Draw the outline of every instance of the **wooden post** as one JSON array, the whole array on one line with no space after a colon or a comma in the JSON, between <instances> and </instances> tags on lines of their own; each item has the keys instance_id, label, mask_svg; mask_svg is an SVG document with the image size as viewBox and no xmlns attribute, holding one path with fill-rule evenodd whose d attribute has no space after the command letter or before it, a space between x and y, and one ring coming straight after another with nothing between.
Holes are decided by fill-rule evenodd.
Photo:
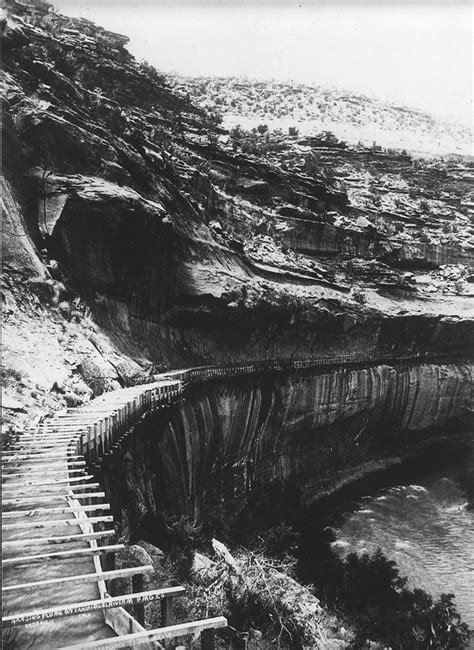
<instances>
[{"instance_id":1,"label":"wooden post","mask_svg":"<svg viewBox=\"0 0 474 650\"><path fill-rule=\"evenodd\" d=\"M104 454L108 453L110 448L110 435L109 418L107 415L104 419L104 428L103 432L104 442Z\"/></svg>"},{"instance_id":2,"label":"wooden post","mask_svg":"<svg viewBox=\"0 0 474 650\"><path fill-rule=\"evenodd\" d=\"M89 425L87 428L87 450L86 457L88 462L92 461L91 460L91 445L92 447L91 438L91 428Z\"/></svg>"},{"instance_id":3,"label":"wooden post","mask_svg":"<svg viewBox=\"0 0 474 650\"><path fill-rule=\"evenodd\" d=\"M111 552L106 554L105 559L105 570L107 571L111 571L115 569L115 553Z\"/></svg>"},{"instance_id":4,"label":"wooden post","mask_svg":"<svg viewBox=\"0 0 474 650\"><path fill-rule=\"evenodd\" d=\"M174 624L174 620L173 603L172 598L164 597L161 601L161 627L169 626Z\"/></svg>"},{"instance_id":5,"label":"wooden post","mask_svg":"<svg viewBox=\"0 0 474 650\"><path fill-rule=\"evenodd\" d=\"M215 630L212 628L201 631L201 650L215 650Z\"/></svg>"},{"instance_id":6,"label":"wooden post","mask_svg":"<svg viewBox=\"0 0 474 650\"><path fill-rule=\"evenodd\" d=\"M144 607L143 603L137 603L133 605L133 613L135 618L140 625L144 626L145 620L145 614ZM143 576L138 574L132 577L132 593L141 593L144 589L143 582Z\"/></svg>"},{"instance_id":7,"label":"wooden post","mask_svg":"<svg viewBox=\"0 0 474 650\"><path fill-rule=\"evenodd\" d=\"M79 440L80 440L78 447L78 455L84 455L84 436L85 434L81 432Z\"/></svg>"},{"instance_id":8,"label":"wooden post","mask_svg":"<svg viewBox=\"0 0 474 650\"><path fill-rule=\"evenodd\" d=\"M101 417L99 424L101 441L101 455L103 456L106 452L106 422L104 417Z\"/></svg>"},{"instance_id":9,"label":"wooden post","mask_svg":"<svg viewBox=\"0 0 474 650\"><path fill-rule=\"evenodd\" d=\"M93 436L94 456L94 462L96 462L98 458L99 449L98 448L98 434L97 425L96 422L93 426Z\"/></svg>"},{"instance_id":10,"label":"wooden post","mask_svg":"<svg viewBox=\"0 0 474 650\"><path fill-rule=\"evenodd\" d=\"M115 570L116 563L115 562L115 553L106 553L104 560L105 570L106 572ZM113 586L113 582L109 584L107 589L111 596L116 595Z\"/></svg>"},{"instance_id":11,"label":"wooden post","mask_svg":"<svg viewBox=\"0 0 474 650\"><path fill-rule=\"evenodd\" d=\"M112 415L112 441L111 443L113 448L113 444L114 445L118 434L119 420L118 414L116 410Z\"/></svg>"}]
</instances>

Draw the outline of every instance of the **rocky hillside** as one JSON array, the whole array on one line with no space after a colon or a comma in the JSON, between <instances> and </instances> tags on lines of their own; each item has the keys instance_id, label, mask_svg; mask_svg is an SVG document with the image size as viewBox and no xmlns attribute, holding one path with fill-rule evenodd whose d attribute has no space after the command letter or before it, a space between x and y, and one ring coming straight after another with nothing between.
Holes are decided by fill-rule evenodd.
<instances>
[{"instance_id":1,"label":"rocky hillside","mask_svg":"<svg viewBox=\"0 0 474 650\"><path fill-rule=\"evenodd\" d=\"M370 145L375 141L380 145L433 154L454 153L472 155L472 131L467 123L457 120L450 120L436 118L422 111L386 102L370 97L332 88L295 82L266 81L232 77L220 78L169 76L168 80L177 92L191 99L198 105L206 109L219 111L228 125L237 124L255 126L263 122L274 128L297 127L301 133L308 135L323 130L331 130L340 137L354 144L361 141Z\"/></svg>"},{"instance_id":2,"label":"rocky hillside","mask_svg":"<svg viewBox=\"0 0 474 650\"><path fill-rule=\"evenodd\" d=\"M337 354L358 351L369 358L384 352L454 351L461 355L471 350L473 274L473 166L456 161L420 161L404 153L346 145L328 133L312 138L268 130L222 129L217 118L174 91L159 72L134 60L126 48L126 37L109 32L83 19L72 19L56 14L47 3L8 2L3 22L4 174L5 365L7 396L15 377L12 411L36 404L39 412L85 399L103 389L143 379L150 370L223 360ZM52 372L32 371L43 366L46 357Z\"/></svg>"}]
</instances>

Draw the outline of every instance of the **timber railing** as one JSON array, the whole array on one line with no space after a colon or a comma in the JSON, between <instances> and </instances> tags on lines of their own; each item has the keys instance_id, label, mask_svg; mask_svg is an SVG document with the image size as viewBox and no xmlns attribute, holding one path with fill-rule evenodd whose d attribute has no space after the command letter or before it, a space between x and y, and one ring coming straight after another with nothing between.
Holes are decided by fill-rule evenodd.
<instances>
[{"instance_id":1,"label":"timber railing","mask_svg":"<svg viewBox=\"0 0 474 650\"><path fill-rule=\"evenodd\" d=\"M152 380L165 377L172 377L181 381L184 385L203 380L266 372L276 372L319 368L324 369L377 366L382 364L401 365L408 363L418 364L429 363L452 363L469 360L474 357L474 353L458 352L422 352L407 354L402 354L392 351L388 351L370 355L364 352L348 353L325 357L289 358L265 359L254 361L244 361L201 366L154 375Z\"/></svg>"},{"instance_id":2,"label":"timber railing","mask_svg":"<svg viewBox=\"0 0 474 650\"><path fill-rule=\"evenodd\" d=\"M201 634L202 647L214 648L214 629L228 625L224 617L219 617L181 624L174 624L172 601L184 593L184 587L144 590L143 576L154 571L151 565L121 569L114 567L114 555L124 549L124 545L107 542L114 534L109 504L102 502L105 494L88 469L114 453L139 420L149 413L179 404L189 383L259 373L312 369L347 369L385 364L451 363L467 359L452 353L424 353L405 355L388 352L372 358L356 353L320 358L265 360L204 366L173 371L153 377L150 383L107 393L82 407L67 410L22 433L3 454L3 492L2 499L4 628L20 628L39 623L52 625L51 639L63 639L62 619L76 615L102 615L103 621L118 636L90 640L77 644L80 638L74 638L67 648L120 648L127 647L160 648L160 642L187 635ZM148 602L161 601L161 627L153 630L144 629L144 607ZM120 596L110 596L109 581L117 578L131 580L131 593ZM40 600L41 590L53 588L57 593L56 602ZM31 641L24 629L15 647L32 646ZM51 570L63 564L71 575L58 575ZM86 599L83 595L84 585L92 586ZM80 562L81 571L74 572L75 562ZM58 647L56 643L33 647ZM22 607L22 593L29 609ZM132 607L133 617L124 607Z\"/></svg>"}]
</instances>

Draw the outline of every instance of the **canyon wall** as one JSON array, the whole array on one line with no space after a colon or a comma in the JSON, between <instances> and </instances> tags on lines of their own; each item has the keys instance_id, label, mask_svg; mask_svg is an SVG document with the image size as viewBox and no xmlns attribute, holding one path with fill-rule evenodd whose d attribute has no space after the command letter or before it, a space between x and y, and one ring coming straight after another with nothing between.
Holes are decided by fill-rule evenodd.
<instances>
[{"instance_id":1,"label":"canyon wall","mask_svg":"<svg viewBox=\"0 0 474 650\"><path fill-rule=\"evenodd\" d=\"M106 468L106 482L113 490L112 500L116 504L127 504L126 515L134 528L152 520L160 513L188 514L198 520L206 508L223 500L241 506L252 491L277 485L283 489L290 486L298 491L300 503L307 505L353 481L385 468L421 456L426 461L430 451L468 445L472 366L467 364L381 365L359 369L342 369L334 373L313 370L261 374L245 378L219 379L189 385L183 405L174 409L153 414L137 425L117 457Z\"/></svg>"}]
</instances>

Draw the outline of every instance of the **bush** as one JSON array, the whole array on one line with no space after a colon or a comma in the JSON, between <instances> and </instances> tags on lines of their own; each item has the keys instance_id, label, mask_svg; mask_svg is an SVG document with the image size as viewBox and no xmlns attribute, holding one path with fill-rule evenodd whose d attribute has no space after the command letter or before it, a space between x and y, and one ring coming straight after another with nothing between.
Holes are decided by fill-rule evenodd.
<instances>
[{"instance_id":1,"label":"bush","mask_svg":"<svg viewBox=\"0 0 474 650\"><path fill-rule=\"evenodd\" d=\"M282 150L285 146L280 137L281 133L278 131L269 132L267 125L262 125L250 131L243 129L239 124L230 130L229 137L234 151L240 150L244 153L251 154L259 156L264 155L270 152Z\"/></svg>"},{"instance_id":2,"label":"bush","mask_svg":"<svg viewBox=\"0 0 474 650\"><path fill-rule=\"evenodd\" d=\"M429 203L425 200L421 200L419 205L420 211L426 214L430 212L430 208Z\"/></svg>"},{"instance_id":3,"label":"bush","mask_svg":"<svg viewBox=\"0 0 474 650\"><path fill-rule=\"evenodd\" d=\"M230 625L237 630L240 636L251 628L260 630L278 645L283 644L290 648L313 647L321 647L326 635L328 620L311 589L303 586L294 579L294 562L288 560L280 561L273 560L263 554L244 551L232 556L222 544L214 541L214 547L218 554L215 561L204 563L195 573L194 583L189 590L188 607L195 608L188 613L194 617L214 616L223 612L228 617Z\"/></svg>"}]
</instances>

